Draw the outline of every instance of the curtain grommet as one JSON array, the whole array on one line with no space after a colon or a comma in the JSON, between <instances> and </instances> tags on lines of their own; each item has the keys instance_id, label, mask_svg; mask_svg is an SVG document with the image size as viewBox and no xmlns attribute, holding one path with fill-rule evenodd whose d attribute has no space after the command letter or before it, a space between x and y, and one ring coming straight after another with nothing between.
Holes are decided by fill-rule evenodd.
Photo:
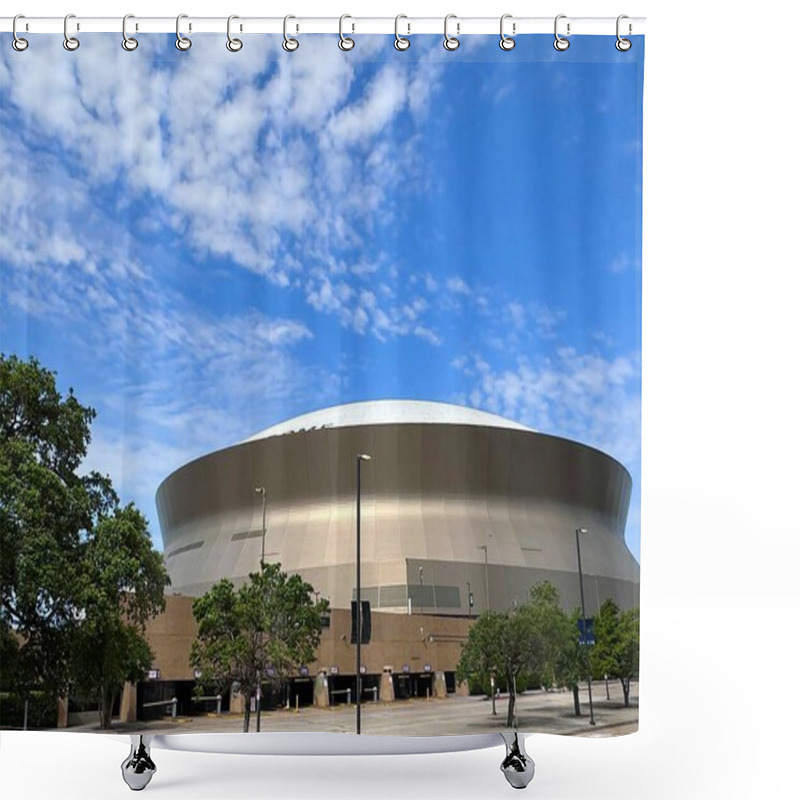
<instances>
[{"instance_id":1,"label":"curtain grommet","mask_svg":"<svg viewBox=\"0 0 800 800\"><path fill-rule=\"evenodd\" d=\"M68 23L70 19L76 18L76 14L67 14L64 19L64 35L63 48L71 52L77 50L80 45L80 41L75 37L69 35L68 30Z\"/></svg>"},{"instance_id":2,"label":"curtain grommet","mask_svg":"<svg viewBox=\"0 0 800 800\"><path fill-rule=\"evenodd\" d=\"M182 19L188 18L188 14L179 14L176 19L176 36L175 47L180 51L184 52L190 49L192 45L192 40L188 37L183 36L180 31L180 23ZM191 31L191 24L190 29Z\"/></svg>"},{"instance_id":3,"label":"curtain grommet","mask_svg":"<svg viewBox=\"0 0 800 800\"><path fill-rule=\"evenodd\" d=\"M499 46L502 50L507 52L513 50L516 45L515 39L511 36L507 36L504 31L504 24L506 19L512 19L512 14L503 14L500 19L500 35ZM515 23L512 29L515 33Z\"/></svg>"},{"instance_id":4,"label":"curtain grommet","mask_svg":"<svg viewBox=\"0 0 800 800\"><path fill-rule=\"evenodd\" d=\"M402 19L407 19L407 16L400 14L395 19L395 40L394 45L395 49L402 52L408 50L410 47L411 43L409 38L400 36L399 31L399 21ZM407 23L408 33L410 33L410 24Z\"/></svg>"},{"instance_id":5,"label":"curtain grommet","mask_svg":"<svg viewBox=\"0 0 800 800\"><path fill-rule=\"evenodd\" d=\"M444 36L443 45L445 49L452 52L458 49L460 45L460 40L456 37L450 36L448 32L448 23L450 19L456 19L458 15L452 14L447 14L444 20Z\"/></svg>"},{"instance_id":6,"label":"curtain grommet","mask_svg":"<svg viewBox=\"0 0 800 800\"><path fill-rule=\"evenodd\" d=\"M616 25L616 36L617 40L615 44L616 49L621 52L628 52L632 47L632 42L630 39L622 37L620 31L622 19L629 19L628 15L621 15L617 18ZM632 26L629 23L629 34Z\"/></svg>"},{"instance_id":7,"label":"curtain grommet","mask_svg":"<svg viewBox=\"0 0 800 800\"><path fill-rule=\"evenodd\" d=\"M287 52L295 52L299 47L299 43L298 39L288 36L288 24L289 20L297 18L292 15L288 15L284 18L283 33L284 40L282 44L283 49Z\"/></svg>"},{"instance_id":8,"label":"curtain grommet","mask_svg":"<svg viewBox=\"0 0 800 800\"><path fill-rule=\"evenodd\" d=\"M242 40L231 36L231 24L234 19L239 19L238 15L232 15L228 17L227 26L227 35L226 48L231 52L238 52L243 48L243 44Z\"/></svg>"},{"instance_id":9,"label":"curtain grommet","mask_svg":"<svg viewBox=\"0 0 800 800\"><path fill-rule=\"evenodd\" d=\"M18 52L23 52L28 48L29 44L28 40L17 35L17 21L26 17L23 15L19 14L14 16L12 24L12 32L13 36L12 47Z\"/></svg>"},{"instance_id":10,"label":"curtain grommet","mask_svg":"<svg viewBox=\"0 0 800 800\"><path fill-rule=\"evenodd\" d=\"M569 39L560 35L558 29L560 20L568 17L564 14L560 14L555 17L554 26L554 47L557 51L562 52L566 51L570 47L570 43ZM567 26L567 36L570 36L570 24L568 21Z\"/></svg>"},{"instance_id":11,"label":"curtain grommet","mask_svg":"<svg viewBox=\"0 0 800 800\"><path fill-rule=\"evenodd\" d=\"M121 47L127 51L131 52L137 49L139 45L138 39L128 36L126 28L128 19L135 18L133 14L128 14L123 17L122 26L122 40Z\"/></svg>"},{"instance_id":12,"label":"curtain grommet","mask_svg":"<svg viewBox=\"0 0 800 800\"><path fill-rule=\"evenodd\" d=\"M340 17L339 24L339 39L338 46L342 51L347 52L351 50L355 47L355 42L353 38L344 36L343 29L343 24L345 19L352 19L351 15L345 14Z\"/></svg>"}]
</instances>

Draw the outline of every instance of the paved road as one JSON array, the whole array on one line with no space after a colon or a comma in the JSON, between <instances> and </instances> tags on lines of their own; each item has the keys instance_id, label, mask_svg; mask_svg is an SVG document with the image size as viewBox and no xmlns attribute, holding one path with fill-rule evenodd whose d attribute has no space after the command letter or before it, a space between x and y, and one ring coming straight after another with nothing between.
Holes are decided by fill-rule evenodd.
<instances>
[{"instance_id":1,"label":"paved road","mask_svg":"<svg viewBox=\"0 0 800 800\"><path fill-rule=\"evenodd\" d=\"M366 734L417 735L454 735L500 731L505 729L507 697L503 696L496 701L497 717L491 715L491 701L481 697L460 697L452 695L445 699L415 699L386 704L367 701L362 705L362 732ZM582 736L609 736L634 732L638 727L638 684L631 686L631 708L624 708L621 687L618 682L610 685L610 700L606 699L604 683L593 685L596 727L589 726L588 694L584 686L581 691L582 717L575 717L571 692L526 692L517 698L517 728L524 731L552 733ZM261 731L318 731L352 733L355 727L355 706L338 705L327 709L303 708L298 712L285 710L262 712ZM241 732L243 723L242 715L222 715L126 724L114 723L114 731L123 733L128 731L162 733ZM70 730L99 731L99 725L93 724L70 728ZM255 715L251 719L251 731L255 730Z\"/></svg>"}]
</instances>

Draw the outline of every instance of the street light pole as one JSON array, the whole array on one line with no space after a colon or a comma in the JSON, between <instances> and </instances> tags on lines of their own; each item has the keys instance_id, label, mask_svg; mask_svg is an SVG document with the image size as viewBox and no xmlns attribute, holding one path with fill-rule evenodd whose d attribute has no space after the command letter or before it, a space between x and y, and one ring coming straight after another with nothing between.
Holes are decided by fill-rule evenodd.
<instances>
[{"instance_id":1,"label":"street light pole","mask_svg":"<svg viewBox=\"0 0 800 800\"><path fill-rule=\"evenodd\" d=\"M261 564L263 565L265 558L265 546L266 524L266 499L267 499L265 487L256 487L255 492L262 495L262 526L261 549Z\"/></svg>"},{"instance_id":2,"label":"street light pole","mask_svg":"<svg viewBox=\"0 0 800 800\"><path fill-rule=\"evenodd\" d=\"M593 712L592 687L591 678L591 668L588 649L589 643L588 630L586 620L584 592L581 560L580 541L580 534L588 534L588 530L584 528L576 528L576 542L578 562L579 578L581 601L581 609L583 624L583 630L584 646L586 649L588 669L587 674L590 711L590 725L594 726L595 722Z\"/></svg>"},{"instance_id":3,"label":"street light pole","mask_svg":"<svg viewBox=\"0 0 800 800\"><path fill-rule=\"evenodd\" d=\"M467 580L468 594L468 615L471 619L472 613L472 600L471 583Z\"/></svg>"},{"instance_id":4,"label":"street light pole","mask_svg":"<svg viewBox=\"0 0 800 800\"><path fill-rule=\"evenodd\" d=\"M487 611L491 610L489 595L489 584L488 561L488 544L480 545L478 549L482 549L484 551L485 559L485 580L486 602Z\"/></svg>"},{"instance_id":5,"label":"street light pole","mask_svg":"<svg viewBox=\"0 0 800 800\"><path fill-rule=\"evenodd\" d=\"M419 574L420 596L420 613L424 615L423 588L422 590L423 584L423 568L421 565L419 568Z\"/></svg>"},{"instance_id":6,"label":"street light pole","mask_svg":"<svg viewBox=\"0 0 800 800\"><path fill-rule=\"evenodd\" d=\"M262 522L261 553L260 566L263 571L265 560L265 545L266 523L266 500L267 496L265 487L256 487L255 492L262 495ZM261 672L259 668L257 673L256 706L256 726L257 732L260 732L261 703ZM261 634L259 634L259 644L261 647L262 641ZM259 658L261 657L261 653L259 653Z\"/></svg>"},{"instance_id":7,"label":"street light pole","mask_svg":"<svg viewBox=\"0 0 800 800\"><path fill-rule=\"evenodd\" d=\"M362 636L361 613L361 470L362 462L371 460L371 456L367 454L357 454L357 515L356 538L356 661L356 733L361 735L361 697L362 693L361 678L361 654Z\"/></svg>"}]
</instances>

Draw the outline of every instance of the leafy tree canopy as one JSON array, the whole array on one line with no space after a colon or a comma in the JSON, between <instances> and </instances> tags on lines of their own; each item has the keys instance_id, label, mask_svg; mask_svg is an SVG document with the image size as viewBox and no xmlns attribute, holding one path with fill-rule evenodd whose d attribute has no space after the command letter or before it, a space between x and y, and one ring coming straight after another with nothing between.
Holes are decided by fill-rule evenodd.
<instances>
[{"instance_id":1,"label":"leafy tree canopy","mask_svg":"<svg viewBox=\"0 0 800 800\"><path fill-rule=\"evenodd\" d=\"M108 721L102 710L104 696L113 697L124 680L133 679L150 657L142 632L144 622L164 608L163 592L169 582L161 554L153 549L145 518L131 505L121 509L110 479L96 472L79 473L91 440L90 426L96 411L79 403L71 388L65 398L58 392L55 374L31 359L0 355L0 630L4 666L0 677L3 687L23 694L35 689L64 695L72 682L101 697L101 718Z\"/></svg>"},{"instance_id":2,"label":"leafy tree canopy","mask_svg":"<svg viewBox=\"0 0 800 800\"><path fill-rule=\"evenodd\" d=\"M523 672L530 671L540 675L555 676L561 666L562 655L570 640L569 619L561 609L558 592L550 582L542 582L531 589L529 601L505 613L489 612L482 614L470 629L457 669L457 676L462 680L471 675L504 674L509 690L509 699L507 721L509 727L513 724L516 699L515 681Z\"/></svg>"},{"instance_id":3,"label":"leafy tree canopy","mask_svg":"<svg viewBox=\"0 0 800 800\"><path fill-rule=\"evenodd\" d=\"M603 604L595 620L595 631L596 643L594 656L599 669L610 677L618 678L622 684L625 706L629 705L630 681L639 674L639 608L634 608L623 612L612 599L607 599Z\"/></svg>"},{"instance_id":4,"label":"leafy tree canopy","mask_svg":"<svg viewBox=\"0 0 800 800\"><path fill-rule=\"evenodd\" d=\"M230 580L224 579L214 585L208 593L194 601L193 610L198 626L198 634L191 651L192 665L200 671L203 686L212 691L220 691L237 682L244 697L250 697L262 681L273 681L280 684L303 664L313 661L320 641L323 616L330 610L327 600L313 601L314 588L298 575L289 575L281 570L280 564L262 563L260 571L249 575L249 581L236 590ZM249 728L249 704L245 711L244 731Z\"/></svg>"}]
</instances>

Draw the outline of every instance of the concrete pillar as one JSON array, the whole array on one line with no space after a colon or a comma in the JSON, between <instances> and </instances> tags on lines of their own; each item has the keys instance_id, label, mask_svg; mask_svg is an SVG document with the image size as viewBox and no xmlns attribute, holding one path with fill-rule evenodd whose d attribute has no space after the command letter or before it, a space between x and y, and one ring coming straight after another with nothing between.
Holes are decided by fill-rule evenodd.
<instances>
[{"instance_id":1,"label":"concrete pillar","mask_svg":"<svg viewBox=\"0 0 800 800\"><path fill-rule=\"evenodd\" d=\"M137 685L134 683L126 682L123 687L122 695L120 701L120 721L123 723L131 723L137 721Z\"/></svg>"},{"instance_id":2,"label":"concrete pillar","mask_svg":"<svg viewBox=\"0 0 800 800\"><path fill-rule=\"evenodd\" d=\"M435 671L433 679L433 696L439 698L446 698L447 694L445 676L443 671Z\"/></svg>"},{"instance_id":3,"label":"concrete pillar","mask_svg":"<svg viewBox=\"0 0 800 800\"><path fill-rule=\"evenodd\" d=\"M391 666L384 666L381 678L379 690L379 698L381 702L393 702L395 699L394 687L392 675L392 670Z\"/></svg>"},{"instance_id":4,"label":"concrete pillar","mask_svg":"<svg viewBox=\"0 0 800 800\"><path fill-rule=\"evenodd\" d=\"M469 683L466 679L462 681L458 681L456 687L456 694L459 696L469 696Z\"/></svg>"},{"instance_id":5,"label":"concrete pillar","mask_svg":"<svg viewBox=\"0 0 800 800\"><path fill-rule=\"evenodd\" d=\"M59 697L57 700L57 728L66 728L68 725L68 698L64 697Z\"/></svg>"},{"instance_id":6,"label":"concrete pillar","mask_svg":"<svg viewBox=\"0 0 800 800\"><path fill-rule=\"evenodd\" d=\"M231 688L230 701L230 714L245 714L245 707L246 699L242 693L235 692Z\"/></svg>"},{"instance_id":7,"label":"concrete pillar","mask_svg":"<svg viewBox=\"0 0 800 800\"><path fill-rule=\"evenodd\" d=\"M313 704L319 707L327 707L330 705L329 696L329 690L327 676L325 670L320 670L316 676L314 685Z\"/></svg>"}]
</instances>

